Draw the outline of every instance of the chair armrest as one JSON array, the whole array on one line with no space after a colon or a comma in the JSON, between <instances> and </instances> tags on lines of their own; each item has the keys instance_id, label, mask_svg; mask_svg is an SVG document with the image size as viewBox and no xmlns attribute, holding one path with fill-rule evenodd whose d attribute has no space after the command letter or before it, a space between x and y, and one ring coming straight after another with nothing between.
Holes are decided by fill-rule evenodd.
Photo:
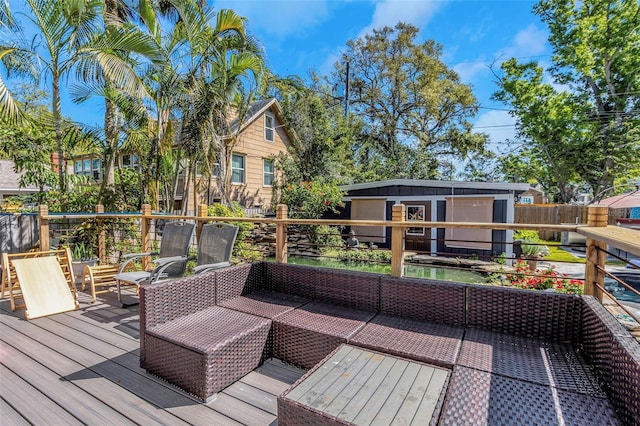
<instances>
[{"instance_id":1,"label":"chair armrest","mask_svg":"<svg viewBox=\"0 0 640 426\"><path fill-rule=\"evenodd\" d=\"M195 267L193 270L196 274L212 270L230 266L230 262L219 262L217 263L200 265Z\"/></svg>"},{"instance_id":2,"label":"chair armrest","mask_svg":"<svg viewBox=\"0 0 640 426\"><path fill-rule=\"evenodd\" d=\"M172 256L174 257L160 258L152 260L153 263L157 265L153 270L150 275L148 279L148 283L153 283L163 276L162 275L167 268L172 265L178 263L186 262L189 258L186 256Z\"/></svg>"}]
</instances>

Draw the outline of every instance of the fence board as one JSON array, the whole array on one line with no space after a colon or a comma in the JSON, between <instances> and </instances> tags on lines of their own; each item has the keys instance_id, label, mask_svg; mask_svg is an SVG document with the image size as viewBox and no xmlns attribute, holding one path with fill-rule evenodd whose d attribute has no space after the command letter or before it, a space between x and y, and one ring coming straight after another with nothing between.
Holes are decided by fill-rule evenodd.
<instances>
[{"instance_id":1,"label":"fence board","mask_svg":"<svg viewBox=\"0 0 640 426\"><path fill-rule=\"evenodd\" d=\"M531 224L587 224L588 206L584 205L539 204L537 205L515 205L514 223ZM615 225L620 218L627 218L630 214L630 209L620 208L616 209L609 209L609 225ZM549 230L539 230L540 237L545 240L561 241L561 232Z\"/></svg>"}]
</instances>

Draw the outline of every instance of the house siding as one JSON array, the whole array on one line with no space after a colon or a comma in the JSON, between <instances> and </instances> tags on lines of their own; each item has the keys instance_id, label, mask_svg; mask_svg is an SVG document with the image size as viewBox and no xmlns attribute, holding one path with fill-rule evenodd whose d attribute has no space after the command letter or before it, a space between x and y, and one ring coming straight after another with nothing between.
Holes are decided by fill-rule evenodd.
<instances>
[{"instance_id":1,"label":"house siding","mask_svg":"<svg viewBox=\"0 0 640 426\"><path fill-rule=\"evenodd\" d=\"M271 207L272 199L272 186L263 186L263 160L276 157L281 152L287 153L290 145L290 140L276 114L269 110L274 118L275 129L273 143L264 139L264 114L260 115L243 130L233 151L235 153L245 155L245 185L234 185L233 194L233 199L246 207L261 206L267 208ZM279 173L276 169L276 178Z\"/></svg>"}]
</instances>

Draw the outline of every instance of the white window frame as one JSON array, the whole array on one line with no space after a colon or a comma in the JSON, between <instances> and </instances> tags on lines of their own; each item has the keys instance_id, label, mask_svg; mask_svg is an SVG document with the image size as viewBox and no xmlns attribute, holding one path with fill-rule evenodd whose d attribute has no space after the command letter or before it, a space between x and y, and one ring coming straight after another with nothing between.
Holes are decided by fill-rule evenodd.
<instances>
[{"instance_id":1,"label":"white window frame","mask_svg":"<svg viewBox=\"0 0 640 426\"><path fill-rule=\"evenodd\" d=\"M120 156L120 160L121 168L127 168L136 169L138 166L138 158L137 154L123 154ZM125 165L124 162L124 157L129 157L129 164Z\"/></svg>"},{"instance_id":2,"label":"white window frame","mask_svg":"<svg viewBox=\"0 0 640 426\"><path fill-rule=\"evenodd\" d=\"M406 205L406 220L410 222L425 222L426 209L424 205ZM407 228L406 235L421 236L425 236L425 227L412 227L411 228Z\"/></svg>"},{"instance_id":3,"label":"white window frame","mask_svg":"<svg viewBox=\"0 0 640 426\"><path fill-rule=\"evenodd\" d=\"M266 187L272 187L275 179L275 164L274 160L270 159L263 159L263 186ZM266 170L266 166L267 164L271 164L271 170L269 171ZM266 179L269 175L271 179L271 183L267 184Z\"/></svg>"},{"instance_id":4,"label":"white window frame","mask_svg":"<svg viewBox=\"0 0 640 426\"><path fill-rule=\"evenodd\" d=\"M274 115L269 113L265 113L264 118L264 137L265 141L272 142L276 141L275 140L275 119ZM268 119L272 120L271 121L271 126L268 125ZM269 131L270 133L271 138L267 137L269 136Z\"/></svg>"},{"instance_id":5,"label":"white window frame","mask_svg":"<svg viewBox=\"0 0 640 426\"><path fill-rule=\"evenodd\" d=\"M232 184L238 185L242 185L246 184L246 155L237 153L233 153L231 161L232 161L231 167L232 173L231 171L232 175L231 178ZM233 162L235 156L243 158L242 159L242 168L238 168L234 167L234 160ZM242 179L241 182L238 182L234 181L235 171L238 171L237 170L241 171L242 175Z\"/></svg>"}]
</instances>

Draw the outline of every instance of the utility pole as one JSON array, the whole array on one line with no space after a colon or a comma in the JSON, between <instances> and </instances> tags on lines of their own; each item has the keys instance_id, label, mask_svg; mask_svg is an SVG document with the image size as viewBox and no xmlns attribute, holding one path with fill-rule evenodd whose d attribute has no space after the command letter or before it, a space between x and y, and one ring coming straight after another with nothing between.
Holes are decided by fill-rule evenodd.
<instances>
[{"instance_id":1,"label":"utility pole","mask_svg":"<svg viewBox=\"0 0 640 426\"><path fill-rule=\"evenodd\" d=\"M344 113L345 117L348 115L349 111L349 63L347 60L346 65L346 80L345 84L344 105Z\"/></svg>"}]
</instances>

